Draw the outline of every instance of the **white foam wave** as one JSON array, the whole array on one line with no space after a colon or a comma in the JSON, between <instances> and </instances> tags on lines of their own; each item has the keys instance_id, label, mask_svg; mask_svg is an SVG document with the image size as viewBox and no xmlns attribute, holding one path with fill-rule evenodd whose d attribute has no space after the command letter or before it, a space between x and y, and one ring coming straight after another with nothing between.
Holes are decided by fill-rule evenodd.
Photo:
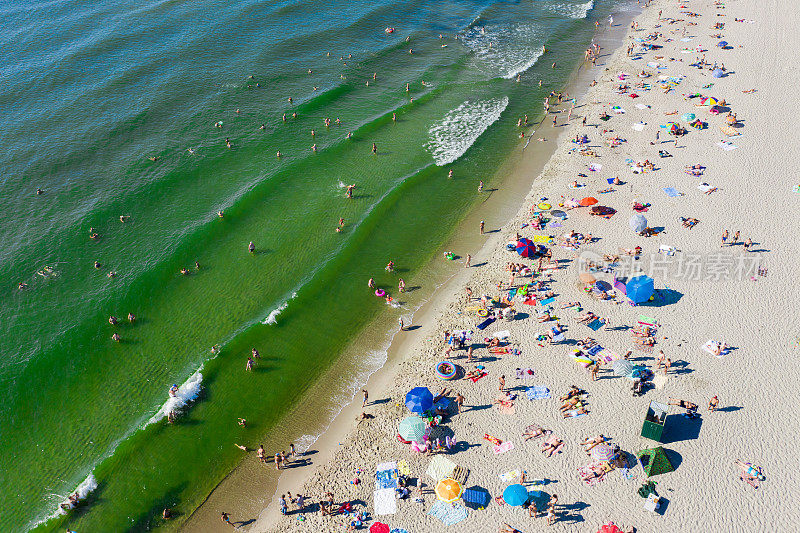
<instances>
[{"instance_id":1,"label":"white foam wave","mask_svg":"<svg viewBox=\"0 0 800 533\"><path fill-rule=\"evenodd\" d=\"M509 101L507 97L503 97L475 102L465 102L456 108L448 112L443 119L433 125L429 130L429 140L426 147L431 154L437 166L441 166L451 163L461 157L485 130L498 119L507 106Z\"/></svg>"},{"instance_id":2,"label":"white foam wave","mask_svg":"<svg viewBox=\"0 0 800 533\"><path fill-rule=\"evenodd\" d=\"M594 8L594 0L588 0L587 2L580 4L559 2L546 4L547 7L553 14L563 16L574 19L583 19L587 17L589 12Z\"/></svg>"},{"instance_id":3,"label":"white foam wave","mask_svg":"<svg viewBox=\"0 0 800 533\"><path fill-rule=\"evenodd\" d=\"M294 292L289 300L287 300L282 303L276 308L271 311L268 315L262 322L262 324L267 325L273 325L277 323L277 318L281 313L284 310L288 307L290 300L296 298L297 294L298 293Z\"/></svg>"},{"instance_id":4,"label":"white foam wave","mask_svg":"<svg viewBox=\"0 0 800 533\"><path fill-rule=\"evenodd\" d=\"M142 426L145 427L160 420L168 415L170 411L174 411L179 412L198 397L202 386L202 380L201 367L181 385L175 395L170 397L154 415Z\"/></svg>"},{"instance_id":5,"label":"white foam wave","mask_svg":"<svg viewBox=\"0 0 800 533\"><path fill-rule=\"evenodd\" d=\"M497 26L470 27L460 34L462 41L471 50L479 60L479 68L493 76L497 76L507 79L511 79L531 68L542 54L543 41L540 37L540 30L538 26L527 23Z\"/></svg>"},{"instance_id":6,"label":"white foam wave","mask_svg":"<svg viewBox=\"0 0 800 533\"><path fill-rule=\"evenodd\" d=\"M85 500L89 494L95 490L98 485L93 473L90 473L85 480L78 485L75 490L71 491L68 496L56 495L52 495L59 500L57 507L51 514L30 524L28 529L33 529L60 515L66 514L73 506L69 499L69 495L76 494L79 502Z\"/></svg>"}]
</instances>

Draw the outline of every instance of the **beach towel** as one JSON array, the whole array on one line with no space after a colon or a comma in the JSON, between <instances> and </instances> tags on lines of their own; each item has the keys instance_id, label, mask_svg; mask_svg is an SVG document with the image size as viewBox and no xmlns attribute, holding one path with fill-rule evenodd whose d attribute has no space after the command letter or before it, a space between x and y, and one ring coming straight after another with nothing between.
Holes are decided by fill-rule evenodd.
<instances>
[{"instance_id":1,"label":"beach towel","mask_svg":"<svg viewBox=\"0 0 800 533\"><path fill-rule=\"evenodd\" d=\"M460 483L462 486L466 484L466 481L470 471L468 468L461 466L457 466L451 474L450 478Z\"/></svg>"},{"instance_id":2,"label":"beach towel","mask_svg":"<svg viewBox=\"0 0 800 533\"><path fill-rule=\"evenodd\" d=\"M410 476L412 472L411 471L410 467L405 459L402 460L397 462L398 471L400 475L406 476Z\"/></svg>"},{"instance_id":3,"label":"beach towel","mask_svg":"<svg viewBox=\"0 0 800 533\"><path fill-rule=\"evenodd\" d=\"M603 349L598 356L598 358L602 363L606 365L611 364L615 361L620 359L620 357L617 353L607 349Z\"/></svg>"},{"instance_id":4,"label":"beach towel","mask_svg":"<svg viewBox=\"0 0 800 533\"><path fill-rule=\"evenodd\" d=\"M390 463L384 463L378 466L376 472L376 487L379 489L394 489L398 487L397 481L399 474L396 463L392 462Z\"/></svg>"},{"instance_id":5,"label":"beach towel","mask_svg":"<svg viewBox=\"0 0 800 533\"><path fill-rule=\"evenodd\" d=\"M451 476L456 466L454 462L441 455L435 455L431 460L426 471L426 475L438 482L440 480Z\"/></svg>"},{"instance_id":6,"label":"beach towel","mask_svg":"<svg viewBox=\"0 0 800 533\"><path fill-rule=\"evenodd\" d=\"M663 188L663 191L670 197L677 197L682 195L683 194L679 192L673 187L666 187L668 188Z\"/></svg>"},{"instance_id":7,"label":"beach towel","mask_svg":"<svg viewBox=\"0 0 800 533\"><path fill-rule=\"evenodd\" d=\"M600 483L606 479L606 473L604 473L598 477L589 477L594 475L593 469L600 465L596 463L592 463L578 468L579 478L587 484L591 486Z\"/></svg>"},{"instance_id":8,"label":"beach towel","mask_svg":"<svg viewBox=\"0 0 800 533\"><path fill-rule=\"evenodd\" d=\"M587 413L576 411L578 410L570 410L565 413L565 417L568 418L573 418L578 417L585 416Z\"/></svg>"},{"instance_id":9,"label":"beach towel","mask_svg":"<svg viewBox=\"0 0 800 533\"><path fill-rule=\"evenodd\" d=\"M645 325L651 327L655 327L656 325L656 319L647 316L641 315L639 315L637 320L638 324Z\"/></svg>"},{"instance_id":10,"label":"beach towel","mask_svg":"<svg viewBox=\"0 0 800 533\"><path fill-rule=\"evenodd\" d=\"M510 441L506 441L499 445L493 445L493 451L495 455L501 454L514 449L514 444Z\"/></svg>"},{"instance_id":11,"label":"beach towel","mask_svg":"<svg viewBox=\"0 0 800 533\"><path fill-rule=\"evenodd\" d=\"M528 379L533 377L534 375L534 370L531 368L521 368L516 370L516 378L519 379Z\"/></svg>"},{"instance_id":12,"label":"beach towel","mask_svg":"<svg viewBox=\"0 0 800 533\"><path fill-rule=\"evenodd\" d=\"M588 165L588 169L591 171L598 171L602 170L602 165L598 163L593 163Z\"/></svg>"},{"instance_id":13,"label":"beach towel","mask_svg":"<svg viewBox=\"0 0 800 533\"><path fill-rule=\"evenodd\" d=\"M543 243L547 244L552 243L553 239L553 237L548 235L537 235L533 236L533 242L536 243Z\"/></svg>"},{"instance_id":14,"label":"beach towel","mask_svg":"<svg viewBox=\"0 0 800 533\"><path fill-rule=\"evenodd\" d=\"M397 503L394 489L381 489L374 491L374 515L388 515L395 514L397 510Z\"/></svg>"},{"instance_id":15,"label":"beach towel","mask_svg":"<svg viewBox=\"0 0 800 533\"><path fill-rule=\"evenodd\" d=\"M595 318L595 319L588 323L587 326L588 327L594 331L597 331L604 326L604 322L599 319Z\"/></svg>"},{"instance_id":16,"label":"beach towel","mask_svg":"<svg viewBox=\"0 0 800 533\"><path fill-rule=\"evenodd\" d=\"M653 377L652 382L654 386L657 390L662 390L668 380L668 377L664 375L660 374Z\"/></svg>"},{"instance_id":17,"label":"beach towel","mask_svg":"<svg viewBox=\"0 0 800 533\"><path fill-rule=\"evenodd\" d=\"M482 330L489 326L491 324L496 320L494 317L489 317L482 322L477 325L477 329Z\"/></svg>"},{"instance_id":18,"label":"beach towel","mask_svg":"<svg viewBox=\"0 0 800 533\"><path fill-rule=\"evenodd\" d=\"M513 471L506 472L502 474L499 474L499 478L506 483L510 483L520 478L523 473L519 470L511 470Z\"/></svg>"},{"instance_id":19,"label":"beach towel","mask_svg":"<svg viewBox=\"0 0 800 533\"><path fill-rule=\"evenodd\" d=\"M595 356L596 355L604 349L601 345L597 344L586 350L586 353L591 356Z\"/></svg>"},{"instance_id":20,"label":"beach towel","mask_svg":"<svg viewBox=\"0 0 800 533\"><path fill-rule=\"evenodd\" d=\"M641 110L649 109L650 107L651 106L644 104L640 103L636 103L638 104L635 104L635 107Z\"/></svg>"},{"instance_id":21,"label":"beach towel","mask_svg":"<svg viewBox=\"0 0 800 533\"><path fill-rule=\"evenodd\" d=\"M555 298L553 297L539 301L541 302L538 303L542 306L546 306L554 302Z\"/></svg>"},{"instance_id":22,"label":"beach towel","mask_svg":"<svg viewBox=\"0 0 800 533\"><path fill-rule=\"evenodd\" d=\"M731 351L729 349L725 349L721 350L720 355L715 355L714 350L719 343L710 339L709 341L700 347L704 350L718 358L721 358L728 354Z\"/></svg>"},{"instance_id":23,"label":"beach towel","mask_svg":"<svg viewBox=\"0 0 800 533\"><path fill-rule=\"evenodd\" d=\"M510 337L510 331L506 330L502 330L504 331L495 332L492 336L501 340L504 340Z\"/></svg>"},{"instance_id":24,"label":"beach towel","mask_svg":"<svg viewBox=\"0 0 800 533\"><path fill-rule=\"evenodd\" d=\"M475 383L480 379L488 374L488 372L482 371L478 376L468 378L470 379Z\"/></svg>"},{"instance_id":25,"label":"beach towel","mask_svg":"<svg viewBox=\"0 0 800 533\"><path fill-rule=\"evenodd\" d=\"M551 397L551 393L549 389L545 386L541 385L537 385L530 387L526 388L526 394L529 400L533 401L534 400L548 399Z\"/></svg>"},{"instance_id":26,"label":"beach towel","mask_svg":"<svg viewBox=\"0 0 800 533\"><path fill-rule=\"evenodd\" d=\"M468 513L467 508L457 502L451 504L437 500L431 507L427 514L440 520L444 524L449 526L454 525L464 520L468 517Z\"/></svg>"},{"instance_id":27,"label":"beach towel","mask_svg":"<svg viewBox=\"0 0 800 533\"><path fill-rule=\"evenodd\" d=\"M720 141L715 144L724 150L727 151L736 150L737 146L728 141Z\"/></svg>"},{"instance_id":28,"label":"beach towel","mask_svg":"<svg viewBox=\"0 0 800 533\"><path fill-rule=\"evenodd\" d=\"M642 122L638 122L640 123L636 123L631 126L633 130L641 132L642 131L645 129L646 124Z\"/></svg>"}]
</instances>

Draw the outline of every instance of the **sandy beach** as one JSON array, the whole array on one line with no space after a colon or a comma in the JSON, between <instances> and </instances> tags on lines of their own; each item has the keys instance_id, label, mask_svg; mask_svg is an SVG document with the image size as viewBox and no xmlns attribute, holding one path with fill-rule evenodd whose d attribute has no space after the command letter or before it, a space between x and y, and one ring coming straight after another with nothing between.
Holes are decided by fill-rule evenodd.
<instances>
[{"instance_id":1,"label":"sandy beach","mask_svg":"<svg viewBox=\"0 0 800 533\"><path fill-rule=\"evenodd\" d=\"M569 103L549 106L560 133L559 147L536 178L520 212L476 250L455 250L460 255L472 254L472 264L438 291L436 311L415 319L420 328L394 337L405 356L369 383L368 419L350 423L362 410L360 400L342 412L340 423L314 447L322 450L313 468L289 469L279 482L278 494L305 495L307 508L281 515L277 496L255 522L239 525L250 531L346 531L355 515L322 516L318 503L331 491L335 509L350 501L353 511L367 513L361 531L377 522L412 533L443 531L496 531L505 524L524 532L550 527L558 531L594 531L609 522L639 531L790 531L798 518L797 506L790 503L800 479L788 442L798 425L791 415L791 390L799 375L792 362L800 341L800 328L795 313L798 242L790 236L797 223L798 188L791 166L799 149L790 140L799 102L790 94L800 75L797 64L785 51L794 49L796 15L778 2L692 2L654 1L635 19L624 46L591 72L597 81L568 116ZM431 433L456 445L433 454L416 452L396 438L399 422L412 414L405 404L407 391L426 386L435 396L446 386L446 398L464 397L460 414L453 405ZM437 501L429 464L445 458L461 468L451 473L468 492L452 505ZM654 295L633 307L619 286L589 293L586 274L606 283L646 274L654 281ZM411 483L409 498L396 499L376 486L376 466L397 462ZM660 441L640 436L650 402L672 403L697 404L697 415L671 404ZM638 451L662 446L673 471L649 477L635 458ZM552 259L525 258L506 246L518 236L548 244ZM501 500L505 488L519 482L522 471L536 513ZM512 320L499 319L481 330L484 296L516 312ZM602 435L618 459L606 462L586 452L583 440ZM471 362L465 349L448 350L445 332L470 331ZM626 358L645 377L641 396L632 393L633 380L617 371ZM649 480L657 482L658 509L649 510L638 489ZM455 380L438 379L434 366L444 359L458 366ZM574 385L585 393L571 412L558 400ZM537 273L512 277L507 264L524 264ZM490 351L484 339L508 331L499 350ZM558 324L565 327L563 342L541 339ZM598 366L594 376L574 357L576 349ZM630 227L636 214L644 216L647 238ZM736 460L761 468L755 480L735 464ZM526 284L537 297L535 302L519 294ZM535 425L548 433L525 440ZM534 229L533 213L542 213L542 229ZM610 209L607 216L591 216L601 205ZM582 346L588 337L606 350ZM686 134L672 135L672 122ZM486 373L474 382L466 373Z\"/></svg>"}]
</instances>

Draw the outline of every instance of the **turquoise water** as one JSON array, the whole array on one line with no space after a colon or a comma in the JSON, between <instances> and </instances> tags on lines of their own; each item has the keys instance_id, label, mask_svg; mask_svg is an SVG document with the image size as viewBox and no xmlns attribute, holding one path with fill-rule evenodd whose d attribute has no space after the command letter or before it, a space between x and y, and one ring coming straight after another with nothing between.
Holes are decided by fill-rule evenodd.
<instances>
[{"instance_id":1,"label":"turquoise water","mask_svg":"<svg viewBox=\"0 0 800 533\"><path fill-rule=\"evenodd\" d=\"M6 154L0 163L0 194L5 214L0 230L0 335L0 454L0 526L21 531L48 517L75 487L92 488L80 509L42 525L98 531L149 529L167 501L186 517L241 457L230 439L253 447L375 314L391 310L365 287L370 277L395 296L398 276L411 286L418 271L478 198L476 188L519 144L517 118L539 116L544 95L561 88L614 2L577 0L417 2L108 2L79 3L71 0L0 5L3 53L0 74L0 136ZM252 347L262 354L253 372L244 371ZM343 184L356 184L354 199L345 199ZM167 401L171 384L181 385L177 400ZM179 413L175 425L165 421L170 408ZM393 274L382 269L390 259L398 266ZM235 425L240 416L248 419L247 431ZM334 231L340 216L346 220L342 233ZM537 62L543 44L552 51Z\"/></svg>"}]
</instances>

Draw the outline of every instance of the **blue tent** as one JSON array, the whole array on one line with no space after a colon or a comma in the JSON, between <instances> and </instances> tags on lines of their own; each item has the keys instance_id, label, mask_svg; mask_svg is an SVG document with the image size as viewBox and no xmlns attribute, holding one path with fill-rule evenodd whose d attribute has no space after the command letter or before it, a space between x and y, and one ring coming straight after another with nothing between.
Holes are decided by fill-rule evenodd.
<instances>
[{"instance_id":1,"label":"blue tent","mask_svg":"<svg viewBox=\"0 0 800 533\"><path fill-rule=\"evenodd\" d=\"M416 387L408 392L406 396L405 403L408 409L413 412L420 414L431 409L433 405L433 394L425 387Z\"/></svg>"},{"instance_id":2,"label":"blue tent","mask_svg":"<svg viewBox=\"0 0 800 533\"><path fill-rule=\"evenodd\" d=\"M652 278L644 275L640 275L633 278L626 283L626 295L633 303L638 304L648 301L654 292L654 282Z\"/></svg>"}]
</instances>

